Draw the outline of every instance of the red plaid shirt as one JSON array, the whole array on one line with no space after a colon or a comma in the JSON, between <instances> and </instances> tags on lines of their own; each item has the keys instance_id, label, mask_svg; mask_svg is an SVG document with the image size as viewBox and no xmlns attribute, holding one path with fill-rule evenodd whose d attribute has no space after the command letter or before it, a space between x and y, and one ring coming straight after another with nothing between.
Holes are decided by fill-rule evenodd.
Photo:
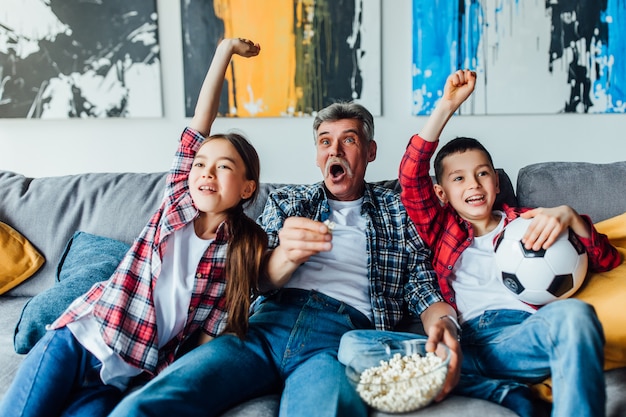
<instances>
[{"instance_id":1,"label":"red plaid shirt","mask_svg":"<svg viewBox=\"0 0 626 417\"><path fill-rule=\"evenodd\" d=\"M59 328L87 314L93 305L93 315L99 323L104 342L130 364L144 370L152 376L158 373L174 360L177 351L183 341L200 326L210 335L217 336L225 326L226 309L224 296L225 284L224 270L228 237L227 223L220 224L214 241L210 244L197 267L196 278L188 310L187 324L183 330L159 350L153 291L161 269L161 264L169 235L194 220L198 212L193 204L188 187L188 176L195 154L204 140L201 134L188 128L183 133L172 167L166 179L166 192L162 204L147 224L109 280L94 285L86 294L75 300L61 316L50 327Z\"/></svg>"},{"instance_id":2,"label":"red plaid shirt","mask_svg":"<svg viewBox=\"0 0 626 417\"><path fill-rule=\"evenodd\" d=\"M430 161L438 146L438 142L427 142L418 135L413 135L401 162L399 173L399 180L402 188L401 199L410 217L416 225L420 235L433 252L433 265L437 275L442 294L448 303L456 308L456 300L449 282L454 278L452 274L453 268L460 255L471 243L474 236L472 226L460 217L454 209L448 204L442 206L435 194L430 174ZM619 253L610 243L605 235L598 233L588 216L582 215L583 219L591 226L591 237L587 239L578 237L588 252L589 269L593 271L607 271L620 264L621 260ZM506 216L505 225L529 208L513 208L503 204L503 210Z\"/></svg>"}]
</instances>

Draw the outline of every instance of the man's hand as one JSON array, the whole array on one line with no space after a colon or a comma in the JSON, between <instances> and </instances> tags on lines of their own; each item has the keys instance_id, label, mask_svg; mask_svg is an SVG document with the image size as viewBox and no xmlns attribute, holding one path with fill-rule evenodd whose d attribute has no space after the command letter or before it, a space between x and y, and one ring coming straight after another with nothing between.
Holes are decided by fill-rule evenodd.
<instances>
[{"instance_id":1,"label":"man's hand","mask_svg":"<svg viewBox=\"0 0 626 417\"><path fill-rule=\"evenodd\" d=\"M332 247L331 241L332 237L328 226L321 222L302 217L290 217L285 220L283 227L279 232L279 244L272 252L269 259L267 267L267 284L274 288L280 288L289 280L292 274L300 265L308 260L312 256L320 252L326 251L330 251Z\"/></svg>"},{"instance_id":2,"label":"man's hand","mask_svg":"<svg viewBox=\"0 0 626 417\"><path fill-rule=\"evenodd\" d=\"M437 302L430 305L421 315L422 322L428 338L426 346L426 351L435 351L438 343L446 345L450 350L450 361L448 365L448 372L444 386L441 392L435 399L435 401L441 401L449 394L458 383L460 379L462 356L461 347L458 339L460 335L455 322L449 316L456 319L457 315L454 309L448 304L444 302Z\"/></svg>"},{"instance_id":3,"label":"man's hand","mask_svg":"<svg viewBox=\"0 0 626 417\"><path fill-rule=\"evenodd\" d=\"M458 383L460 379L462 357L462 353L459 341L457 339L457 330L452 321L446 319L442 319L434 322L429 328L427 332L428 336L427 351L435 351L437 344L441 343L447 346L450 350L450 361L448 365L448 371L445 383L443 389L435 399L436 402L442 401L454 388Z\"/></svg>"},{"instance_id":4,"label":"man's hand","mask_svg":"<svg viewBox=\"0 0 626 417\"><path fill-rule=\"evenodd\" d=\"M331 239L332 235L329 230L328 226L321 222L302 217L290 217L285 220L283 227L279 232L279 239L280 243L276 250L283 250L287 259L295 264L299 265L307 261L311 256L324 251L330 251L332 247Z\"/></svg>"}]
</instances>

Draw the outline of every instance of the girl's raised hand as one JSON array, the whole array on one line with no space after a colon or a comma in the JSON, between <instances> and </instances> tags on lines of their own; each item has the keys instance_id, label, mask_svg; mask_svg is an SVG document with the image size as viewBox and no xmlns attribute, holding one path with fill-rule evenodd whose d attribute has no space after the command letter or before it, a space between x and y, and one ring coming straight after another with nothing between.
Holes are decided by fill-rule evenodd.
<instances>
[{"instance_id":1,"label":"girl's raised hand","mask_svg":"<svg viewBox=\"0 0 626 417\"><path fill-rule=\"evenodd\" d=\"M248 39L242 38L235 38L231 40L231 44L233 49L233 53L245 57L253 57L259 54L261 49L259 44L252 41Z\"/></svg>"}]
</instances>

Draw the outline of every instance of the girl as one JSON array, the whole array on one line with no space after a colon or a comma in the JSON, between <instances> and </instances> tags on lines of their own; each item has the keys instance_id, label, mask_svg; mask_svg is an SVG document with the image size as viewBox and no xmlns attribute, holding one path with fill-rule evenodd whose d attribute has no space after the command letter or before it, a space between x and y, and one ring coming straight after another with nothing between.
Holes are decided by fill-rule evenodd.
<instances>
[{"instance_id":1,"label":"girl","mask_svg":"<svg viewBox=\"0 0 626 417\"><path fill-rule=\"evenodd\" d=\"M258 274L267 246L267 237L263 230L242 212L244 203L255 200L258 188L260 166L257 153L247 140L235 133L205 137L216 117L225 72L233 55L252 57L260 52L259 45L244 39L225 39L218 46L200 92L195 114L189 127L184 130L172 167L167 177L165 199L109 280L97 284L83 296L73 302L26 357L0 407L0 416L106 416L115 406L130 383L152 378L173 361L183 343L200 331L202 343L224 332L232 332L242 338L246 331L251 294L256 291Z\"/></svg>"}]
</instances>

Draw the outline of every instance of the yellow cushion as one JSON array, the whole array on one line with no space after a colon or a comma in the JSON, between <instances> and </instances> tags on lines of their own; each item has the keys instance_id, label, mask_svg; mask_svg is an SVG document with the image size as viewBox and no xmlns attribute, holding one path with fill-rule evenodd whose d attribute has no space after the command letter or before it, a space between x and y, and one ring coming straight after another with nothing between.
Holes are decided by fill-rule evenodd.
<instances>
[{"instance_id":1,"label":"yellow cushion","mask_svg":"<svg viewBox=\"0 0 626 417\"><path fill-rule=\"evenodd\" d=\"M626 316L624 312L624 304L626 297L626 213L595 224L596 228L599 232L607 235L612 245L616 247L622 256L622 263L611 271L605 272L593 273L588 276L583 287L573 296L593 305L603 326L606 340L605 349L605 370L626 366Z\"/></svg>"},{"instance_id":2,"label":"yellow cushion","mask_svg":"<svg viewBox=\"0 0 626 417\"><path fill-rule=\"evenodd\" d=\"M601 233L606 234L612 245L616 247L622 256L622 263L611 271L590 273L587 277L583 286L573 297L584 301L594 306L599 319L603 326L606 341L604 350L605 356L604 370L608 370L626 366L626 316L624 312L624 303L626 296L626 213L617 216L595 224L596 229ZM537 384L532 387L540 398L552 402L551 379L548 379L541 384Z\"/></svg>"},{"instance_id":3,"label":"yellow cushion","mask_svg":"<svg viewBox=\"0 0 626 417\"><path fill-rule=\"evenodd\" d=\"M0 294L3 294L21 283L35 273L45 261L43 257L24 236L11 227L1 222L0 223Z\"/></svg>"}]
</instances>

